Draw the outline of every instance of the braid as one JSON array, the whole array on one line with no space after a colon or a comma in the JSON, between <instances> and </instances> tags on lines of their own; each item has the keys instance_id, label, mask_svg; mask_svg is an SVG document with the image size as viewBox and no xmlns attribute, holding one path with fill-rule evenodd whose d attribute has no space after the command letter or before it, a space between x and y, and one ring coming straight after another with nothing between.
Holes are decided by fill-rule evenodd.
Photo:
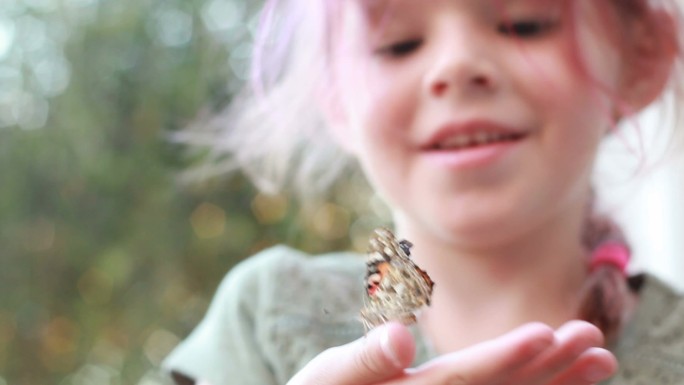
<instances>
[{"instance_id":1,"label":"braid","mask_svg":"<svg viewBox=\"0 0 684 385\"><path fill-rule=\"evenodd\" d=\"M589 275L581 292L579 311L579 318L588 321L600 328L609 343L615 340L620 331L624 321L624 310L627 304L628 288L625 270L630 253L622 232L617 224L605 215L596 214L591 207L586 220L583 237L583 242L588 251L590 257L588 263Z\"/></svg>"}]
</instances>

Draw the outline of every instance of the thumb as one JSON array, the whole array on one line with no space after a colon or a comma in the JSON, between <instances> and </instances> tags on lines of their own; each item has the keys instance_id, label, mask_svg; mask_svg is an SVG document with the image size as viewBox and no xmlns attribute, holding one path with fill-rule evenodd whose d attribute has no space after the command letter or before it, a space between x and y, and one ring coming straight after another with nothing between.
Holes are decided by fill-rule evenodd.
<instances>
[{"instance_id":1,"label":"thumb","mask_svg":"<svg viewBox=\"0 0 684 385\"><path fill-rule=\"evenodd\" d=\"M399 376L412 363L415 353L415 344L413 336L407 328L401 323L391 322L374 328L368 335L348 344L328 349L316 357L291 379L288 385L370 385Z\"/></svg>"}]
</instances>

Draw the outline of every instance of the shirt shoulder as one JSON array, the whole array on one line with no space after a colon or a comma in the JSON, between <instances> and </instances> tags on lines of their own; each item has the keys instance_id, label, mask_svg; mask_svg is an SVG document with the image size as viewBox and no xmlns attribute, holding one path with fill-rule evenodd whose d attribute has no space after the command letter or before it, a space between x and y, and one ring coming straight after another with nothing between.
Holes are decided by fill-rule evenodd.
<instances>
[{"instance_id":1,"label":"shirt shoulder","mask_svg":"<svg viewBox=\"0 0 684 385\"><path fill-rule=\"evenodd\" d=\"M653 275L644 275L641 290L640 303L632 321L627 327L619 345L616 349L616 354L620 363L620 370L616 379L610 384L648 384L671 385L684 385L684 297L681 293L677 292Z\"/></svg>"},{"instance_id":2,"label":"shirt shoulder","mask_svg":"<svg viewBox=\"0 0 684 385\"><path fill-rule=\"evenodd\" d=\"M284 383L306 363L322 350L348 342L364 334L357 314L362 306L364 259L355 253L335 253L313 256L285 246L275 246L248 258L231 269L221 283L204 318L192 333L169 355L164 364L165 370L179 372L191 378L208 380L213 383L232 383L239 379L244 384L271 384Z\"/></svg>"},{"instance_id":3,"label":"shirt shoulder","mask_svg":"<svg viewBox=\"0 0 684 385\"><path fill-rule=\"evenodd\" d=\"M273 266L268 285L269 296L262 306L262 331L269 334L262 336L264 353L276 371L276 376L283 384L307 363L325 349L347 343L362 336L364 332L358 315L363 303L363 281L365 266L364 259L357 254L347 253L335 253L313 256L298 252L288 254L287 258L271 262Z\"/></svg>"},{"instance_id":4,"label":"shirt shoulder","mask_svg":"<svg viewBox=\"0 0 684 385\"><path fill-rule=\"evenodd\" d=\"M312 255L284 246L276 246L254 256L239 264L228 276L235 275L225 280L242 280L241 290L230 290L229 296L250 295L251 291L258 291L256 312L281 324L313 323L316 319L325 325L357 321L362 300L365 263L361 255L345 252L337 252L319 255Z\"/></svg>"}]
</instances>

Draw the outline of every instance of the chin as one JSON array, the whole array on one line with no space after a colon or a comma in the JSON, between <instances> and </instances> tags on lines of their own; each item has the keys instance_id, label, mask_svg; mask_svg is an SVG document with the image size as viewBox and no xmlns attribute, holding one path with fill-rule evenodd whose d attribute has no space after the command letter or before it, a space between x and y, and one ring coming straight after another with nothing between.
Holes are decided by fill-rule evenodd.
<instances>
[{"instance_id":1,"label":"chin","mask_svg":"<svg viewBox=\"0 0 684 385\"><path fill-rule=\"evenodd\" d=\"M439 227L438 231L447 239L452 243L471 248L487 248L498 245L502 246L513 242L517 239L523 237L532 222L530 216L519 217L508 215L493 215L490 211L485 215L460 215L449 218L443 218L437 221ZM514 218L521 218L517 220Z\"/></svg>"}]
</instances>

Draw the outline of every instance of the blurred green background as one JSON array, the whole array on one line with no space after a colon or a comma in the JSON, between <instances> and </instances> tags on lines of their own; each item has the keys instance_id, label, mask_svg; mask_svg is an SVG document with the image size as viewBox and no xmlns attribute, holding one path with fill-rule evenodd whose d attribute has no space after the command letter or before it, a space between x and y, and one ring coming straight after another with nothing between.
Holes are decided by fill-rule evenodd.
<instances>
[{"instance_id":1,"label":"blurred green background","mask_svg":"<svg viewBox=\"0 0 684 385\"><path fill-rule=\"evenodd\" d=\"M198 159L168 139L170 134L189 125L201 112L216 111L227 104L245 76L258 1L240 0L0 0L0 385L73 384L163 384L156 370L162 359L200 320L221 277L239 260L274 243L286 243L313 252L352 247L362 249L382 207L373 200L359 211L349 211L359 197L355 182L340 186L325 200L303 207L284 197L260 195L240 176L216 178L193 184L181 183L179 176Z\"/></svg>"}]
</instances>

